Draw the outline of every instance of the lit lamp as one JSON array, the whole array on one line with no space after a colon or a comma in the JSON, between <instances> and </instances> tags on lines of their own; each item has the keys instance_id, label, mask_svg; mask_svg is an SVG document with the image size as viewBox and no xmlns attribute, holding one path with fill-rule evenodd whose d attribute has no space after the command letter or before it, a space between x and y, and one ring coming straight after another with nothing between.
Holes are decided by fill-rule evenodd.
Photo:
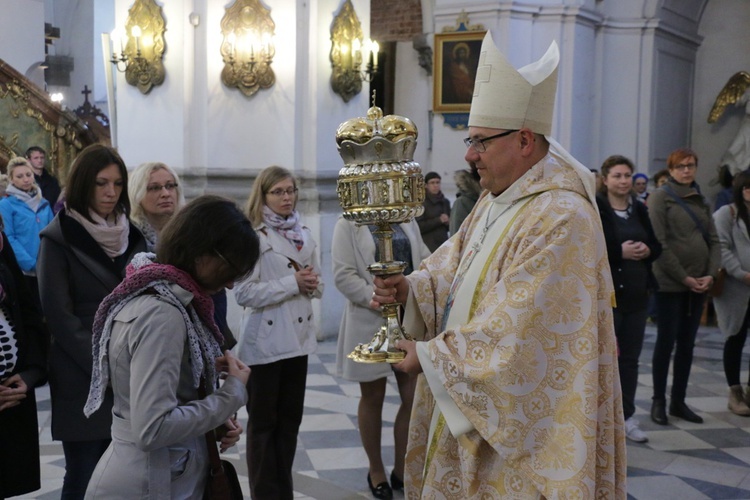
<instances>
[{"instance_id":1,"label":"lit lamp","mask_svg":"<svg viewBox=\"0 0 750 500\"><path fill-rule=\"evenodd\" d=\"M135 86L144 94L149 93L152 87L163 83L165 76L165 71L162 61L165 48L164 32L166 23L161 8L152 0L136 0L129 11L124 30L117 28L111 32L111 56L110 60L120 72L124 72L128 84Z\"/></svg>"},{"instance_id":2,"label":"lit lamp","mask_svg":"<svg viewBox=\"0 0 750 500\"><path fill-rule=\"evenodd\" d=\"M361 91L363 81L371 82L378 69L378 59L379 45L376 41L363 38L361 24L350 0L347 0L335 17L331 30L331 47L330 58L332 65L331 85L334 92L340 95L346 103ZM363 69L363 60L366 61Z\"/></svg>"},{"instance_id":3,"label":"lit lamp","mask_svg":"<svg viewBox=\"0 0 750 500\"><path fill-rule=\"evenodd\" d=\"M259 0L237 0L226 11L221 23L223 39L220 50L224 63L221 79L224 84L231 88L237 87L245 96L252 96L260 89L270 88L275 82L275 75L271 67L275 51L273 40L275 25L270 16L270 10L264 7Z\"/></svg>"}]
</instances>

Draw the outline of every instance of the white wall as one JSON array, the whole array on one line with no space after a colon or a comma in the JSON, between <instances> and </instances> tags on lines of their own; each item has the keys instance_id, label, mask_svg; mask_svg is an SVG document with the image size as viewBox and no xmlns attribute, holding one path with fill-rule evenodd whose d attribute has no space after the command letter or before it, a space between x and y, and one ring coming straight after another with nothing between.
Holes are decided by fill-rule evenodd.
<instances>
[{"instance_id":1,"label":"white wall","mask_svg":"<svg viewBox=\"0 0 750 500\"><path fill-rule=\"evenodd\" d=\"M44 22L45 16L43 0L2 0L2 15L0 15L0 58L22 74L26 74L29 68L44 61ZM43 74L39 72L40 80L35 80L39 85L43 85Z\"/></svg>"},{"instance_id":2,"label":"white wall","mask_svg":"<svg viewBox=\"0 0 750 500\"><path fill-rule=\"evenodd\" d=\"M368 107L368 88L364 85L362 93L345 103L330 87L330 29L334 16L340 9L343 0L320 0L308 2L277 2L270 5L275 27L276 54L272 65L277 81L270 89L260 90L250 98L238 90L228 88L219 80L223 65L220 54L221 35L220 24L228 2L221 0L202 0L186 6L181 2L164 2L163 9L167 22L164 84L143 95L118 75L117 94L119 149L127 164L132 167L146 161L164 161L192 180L187 193L198 194L206 191L227 195L243 203L248 195L253 178L262 169L270 165L280 165L293 171L302 181L299 208L319 245L323 280L326 284L324 315L319 301L314 303L323 336L335 336L345 301L333 285L330 260L330 243L336 218L340 212L335 195L335 176L343 164L336 150L335 132L340 123L352 117L365 115ZM369 36L369 0L353 1L365 35ZM116 0L117 25L124 25L130 0ZM193 11L201 20L196 28L188 22ZM230 317L239 318L239 310L233 305Z\"/></svg>"}]
</instances>

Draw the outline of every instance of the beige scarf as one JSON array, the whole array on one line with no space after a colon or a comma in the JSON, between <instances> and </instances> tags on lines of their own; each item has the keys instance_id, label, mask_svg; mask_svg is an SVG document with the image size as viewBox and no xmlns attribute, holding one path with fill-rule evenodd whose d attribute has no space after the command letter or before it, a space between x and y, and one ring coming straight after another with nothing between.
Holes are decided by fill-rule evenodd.
<instances>
[{"instance_id":1,"label":"beige scarf","mask_svg":"<svg viewBox=\"0 0 750 500\"><path fill-rule=\"evenodd\" d=\"M66 213L72 218L82 225L93 238L102 248L109 258L114 258L121 255L127 250L129 241L129 222L127 217L124 213L114 214L114 221L110 222L109 218L105 219L90 209L89 210L89 215L94 222L93 223L74 210L66 206Z\"/></svg>"}]
</instances>

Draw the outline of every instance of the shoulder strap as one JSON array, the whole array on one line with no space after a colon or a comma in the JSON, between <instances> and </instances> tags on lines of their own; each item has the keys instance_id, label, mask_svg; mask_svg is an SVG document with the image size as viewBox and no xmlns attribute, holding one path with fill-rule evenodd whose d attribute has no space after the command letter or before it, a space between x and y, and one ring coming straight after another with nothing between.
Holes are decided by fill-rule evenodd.
<instances>
[{"instance_id":1,"label":"shoulder strap","mask_svg":"<svg viewBox=\"0 0 750 500\"><path fill-rule=\"evenodd\" d=\"M212 429L205 433L207 448L209 459L211 476L219 473L222 469L221 460L219 456L216 439L215 431ZM204 384L206 379L202 376L198 391L200 399L204 399L207 395Z\"/></svg>"},{"instance_id":2,"label":"shoulder strap","mask_svg":"<svg viewBox=\"0 0 750 500\"><path fill-rule=\"evenodd\" d=\"M678 204L682 208L684 209L691 218L702 235L707 244L710 244L710 237L706 229L703 224L698 218L694 212L690 209L684 201L672 188L669 184L665 184L663 188L667 194L671 196Z\"/></svg>"}]
</instances>

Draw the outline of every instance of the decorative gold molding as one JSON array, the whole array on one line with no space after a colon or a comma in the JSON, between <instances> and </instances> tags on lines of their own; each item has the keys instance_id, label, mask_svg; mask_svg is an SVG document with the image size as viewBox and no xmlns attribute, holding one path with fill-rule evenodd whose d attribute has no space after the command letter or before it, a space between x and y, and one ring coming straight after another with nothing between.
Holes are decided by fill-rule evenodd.
<instances>
[{"instance_id":1,"label":"decorative gold molding","mask_svg":"<svg viewBox=\"0 0 750 500\"><path fill-rule=\"evenodd\" d=\"M137 87L141 93L148 94L154 86L161 85L165 78L165 69L162 61L165 50L165 44L164 33L166 24L161 7L156 4L154 0L137 0L129 10L125 26L125 33L118 36L113 35L113 44L113 52L111 61L121 70L123 64L127 83ZM117 52L118 48L122 51L118 57Z\"/></svg>"},{"instance_id":2,"label":"decorative gold molding","mask_svg":"<svg viewBox=\"0 0 750 500\"><path fill-rule=\"evenodd\" d=\"M224 64L221 76L222 83L231 88L237 87L245 96L252 96L260 89L268 89L275 84L275 75L271 66L275 52L273 40L275 25L270 15L270 9L263 6L259 0L236 0L234 4L227 8L221 24L223 38L220 50Z\"/></svg>"},{"instance_id":3,"label":"decorative gold molding","mask_svg":"<svg viewBox=\"0 0 750 500\"><path fill-rule=\"evenodd\" d=\"M338 14L334 18L331 30L331 47L330 58L332 65L331 87L334 92L342 97L345 102L361 92L362 86L362 80L359 71L362 61L361 52L351 49L357 43L361 46L363 42L363 35L360 21L350 0L346 0Z\"/></svg>"}]
</instances>

